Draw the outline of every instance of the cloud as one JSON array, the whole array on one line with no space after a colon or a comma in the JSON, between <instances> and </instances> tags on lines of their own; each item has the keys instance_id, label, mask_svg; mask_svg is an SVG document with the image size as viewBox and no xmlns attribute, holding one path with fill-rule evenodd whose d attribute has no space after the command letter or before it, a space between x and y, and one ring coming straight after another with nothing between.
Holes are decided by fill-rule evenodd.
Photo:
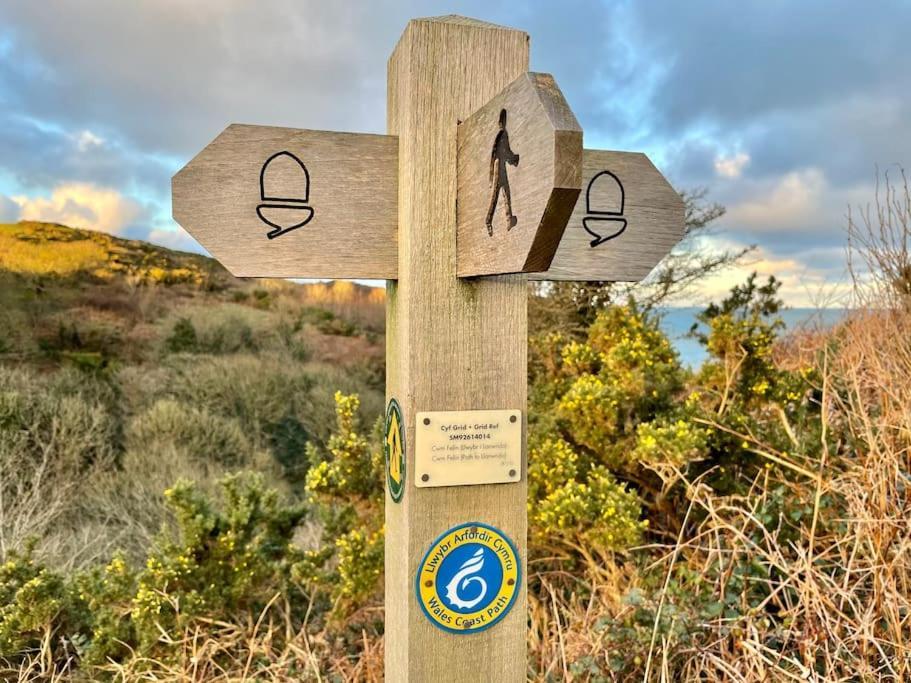
<instances>
[{"instance_id":1,"label":"cloud","mask_svg":"<svg viewBox=\"0 0 911 683\"><path fill-rule=\"evenodd\" d=\"M115 122L119 133L140 148L187 157L232 121L334 129L382 129L384 122L386 57L403 27L407 6L400 10L389 3L367 3L358 7L315 0L266 0L252 4L235 0L184 3L147 0L121 4L89 0L56 7L54 12L41 11L29 3L6 3L0 11L0 25L10 27L16 53L30 55L30 62L43 66L26 81L17 60L0 66L0 81L15 81L28 90L27 102L32 117L59 122L65 129L95 129L96 125Z\"/></svg>"},{"instance_id":2,"label":"cloud","mask_svg":"<svg viewBox=\"0 0 911 683\"><path fill-rule=\"evenodd\" d=\"M818 0L799 3L675 1L601 3L588 0L565 0L557 11L545 1L467 0L381 0L356 6L312 0L200 0L191 3L155 0L120 3L87 0L58 4L51 13L40 3L0 3L0 193L26 198L44 211L97 221L96 209L74 200L71 210L53 200L59 188L81 184L107 189L148 210L151 224L118 228L125 233L186 244L169 221L169 177L231 121L380 133L385 130L386 60L409 17L456 12L527 30L532 38L532 68L553 73L584 128L587 146L646 151L679 188L710 187L711 197L731 209L718 226L732 241L760 244L778 260L802 259L842 245L845 206L872 198L872 169L898 162L911 166L911 70L902 68L907 52L904 26L911 24L911 5L905 0L881 0L874 12L864 3Z\"/></svg>"},{"instance_id":3,"label":"cloud","mask_svg":"<svg viewBox=\"0 0 911 683\"><path fill-rule=\"evenodd\" d=\"M132 199L124 196L114 189L99 187L86 183L73 182L60 185L54 189L49 198L39 197L13 196L11 200L19 206L19 220L27 220L55 222L75 227L83 227L117 235L141 218L147 213L140 204Z\"/></svg>"},{"instance_id":4,"label":"cloud","mask_svg":"<svg viewBox=\"0 0 911 683\"><path fill-rule=\"evenodd\" d=\"M201 253L207 253L203 248L196 240L180 227L175 229L161 228L156 228L149 231L142 239L174 250Z\"/></svg>"},{"instance_id":5,"label":"cloud","mask_svg":"<svg viewBox=\"0 0 911 683\"><path fill-rule=\"evenodd\" d=\"M820 169L810 169L788 173L754 192L750 198L728 208L726 221L738 226L755 229L769 229L780 230L805 229L816 224L819 215L823 208L822 204L827 195L828 186L824 175Z\"/></svg>"},{"instance_id":6,"label":"cloud","mask_svg":"<svg viewBox=\"0 0 911 683\"><path fill-rule=\"evenodd\" d=\"M0 194L0 223L9 223L16 222L19 218L20 209L19 205L10 198Z\"/></svg>"},{"instance_id":7,"label":"cloud","mask_svg":"<svg viewBox=\"0 0 911 683\"><path fill-rule=\"evenodd\" d=\"M76 146L79 151L84 153L93 148L102 146L105 142L104 139L88 130L82 130L75 137Z\"/></svg>"},{"instance_id":8,"label":"cloud","mask_svg":"<svg viewBox=\"0 0 911 683\"><path fill-rule=\"evenodd\" d=\"M770 276L774 276L782 284L778 294L789 307L839 307L847 305L852 286L847 272L844 249L811 249L790 254L776 253L766 248L758 248L749 254L740 264L720 272L703 281L683 303L687 305L703 306L710 301L717 301L725 297L735 285L742 284L754 271L763 282ZM718 238L709 246L719 250L741 248L745 245Z\"/></svg>"},{"instance_id":9,"label":"cloud","mask_svg":"<svg viewBox=\"0 0 911 683\"><path fill-rule=\"evenodd\" d=\"M714 166L717 173L726 178L738 178L750 160L750 156L745 153L741 152L729 157L719 156L715 157Z\"/></svg>"}]
</instances>

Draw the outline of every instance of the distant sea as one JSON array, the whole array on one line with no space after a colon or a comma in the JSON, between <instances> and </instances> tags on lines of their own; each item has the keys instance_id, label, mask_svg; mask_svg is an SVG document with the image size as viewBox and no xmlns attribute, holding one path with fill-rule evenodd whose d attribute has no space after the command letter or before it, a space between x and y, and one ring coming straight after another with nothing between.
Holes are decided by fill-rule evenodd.
<instances>
[{"instance_id":1,"label":"distant sea","mask_svg":"<svg viewBox=\"0 0 911 683\"><path fill-rule=\"evenodd\" d=\"M680 355L682 363L696 369L707 357L704 348L694 339L688 336L692 325L697 322L696 317L703 309L696 307L677 307L661 309L661 328L670 339ZM830 326L836 324L848 313L850 309L830 308L819 309L807 308L792 308L781 311L779 315L785 324L787 330L801 329L803 327L817 328Z\"/></svg>"}]
</instances>

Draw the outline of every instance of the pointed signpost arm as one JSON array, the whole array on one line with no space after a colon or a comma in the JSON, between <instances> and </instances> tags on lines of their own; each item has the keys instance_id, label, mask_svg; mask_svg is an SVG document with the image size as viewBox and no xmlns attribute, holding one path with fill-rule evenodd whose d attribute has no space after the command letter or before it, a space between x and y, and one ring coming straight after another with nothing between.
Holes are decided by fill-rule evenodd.
<instances>
[{"instance_id":1,"label":"pointed signpost arm","mask_svg":"<svg viewBox=\"0 0 911 683\"><path fill-rule=\"evenodd\" d=\"M685 234L685 210L683 200L644 153L585 149L583 154L582 173L582 190L549 268L529 275L530 280L592 281L636 282L644 279Z\"/></svg>"},{"instance_id":2,"label":"pointed signpost arm","mask_svg":"<svg viewBox=\"0 0 911 683\"><path fill-rule=\"evenodd\" d=\"M526 678L526 619L524 577L526 549L526 493L524 434L527 366L526 276L517 275L465 280L456 277L456 158L457 126L528 69L528 36L523 32L454 16L410 21L388 63L388 132L399 139L398 228L398 279L387 284L387 398L399 401L406 426L406 477L413 477L416 411L518 409L522 416L522 469L520 481L508 484L417 489L409 480L400 503L386 499L386 680L394 682L464 681L519 682ZM441 533L462 522L485 522L503 531L517 546L523 575L514 607L494 627L467 635L453 635L439 629L424 615L415 593L415 579L425 551Z\"/></svg>"},{"instance_id":3,"label":"pointed signpost arm","mask_svg":"<svg viewBox=\"0 0 911 683\"><path fill-rule=\"evenodd\" d=\"M396 276L397 188L397 139L389 136L232 124L172 178L173 218L230 271L238 277L291 277L384 279Z\"/></svg>"}]
</instances>

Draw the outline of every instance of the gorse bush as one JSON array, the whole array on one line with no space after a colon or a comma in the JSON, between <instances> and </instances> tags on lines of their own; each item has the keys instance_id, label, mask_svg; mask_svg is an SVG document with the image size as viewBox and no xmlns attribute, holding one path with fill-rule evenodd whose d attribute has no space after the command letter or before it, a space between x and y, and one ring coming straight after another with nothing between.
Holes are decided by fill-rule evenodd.
<instances>
[{"instance_id":1,"label":"gorse bush","mask_svg":"<svg viewBox=\"0 0 911 683\"><path fill-rule=\"evenodd\" d=\"M182 644L161 637L163 633L176 634L212 618L227 618L264 611L276 595L301 594L293 577L307 557L293 542L294 533L306 515L306 507L281 505L275 492L266 490L260 477L244 475L229 477L223 483L223 506L216 508L187 482L179 483L164 494L177 523L175 537L160 540L150 553L143 569L134 569L118 557L106 566L66 577L44 568L28 555L11 557L0 569L0 650L8 655L19 652L21 658L45 642L51 643L53 657L65 663L68 657L79 657L88 665L136 655L167 660L179 656Z\"/></svg>"},{"instance_id":2,"label":"gorse bush","mask_svg":"<svg viewBox=\"0 0 911 683\"><path fill-rule=\"evenodd\" d=\"M321 574L331 583L333 596L341 610L348 610L377 597L383 564L383 461L379 422L374 431L374 438L368 440L361 432L358 418L359 398L337 392L335 396L336 410L336 432L329 438L325 452L310 444L308 451L310 467L306 480L306 487L316 504L316 510L323 525L322 547L328 550L334 548L337 562L332 575Z\"/></svg>"},{"instance_id":3,"label":"gorse bush","mask_svg":"<svg viewBox=\"0 0 911 683\"><path fill-rule=\"evenodd\" d=\"M664 435L669 420L677 431L687 431L691 442L685 451L687 460L696 456L698 434L687 421L677 418L676 396L682 391L685 374L670 343L658 328L657 318L630 305L606 308L596 315L583 341L551 333L531 341L541 362L532 371L531 414L529 469L529 507L531 534L543 544L595 545L600 548L622 550L638 545L647 526L635 484L641 484L649 464L657 460L657 438Z\"/></svg>"},{"instance_id":4,"label":"gorse bush","mask_svg":"<svg viewBox=\"0 0 911 683\"><path fill-rule=\"evenodd\" d=\"M329 441L326 456L311 448L314 466L307 480L310 502L282 503L277 492L266 488L261 475L238 474L226 477L221 484L220 504L216 504L192 483L183 480L165 492L166 505L174 519L174 528L156 539L142 563L130 563L117 555L104 566L68 574L56 572L41 563L29 552L11 554L0 568L0 651L15 669L33 653L50 644L49 658L66 669L94 666L101 677L106 665L139 657L160 663L180 660L184 648L178 634L209 628L214 620L234 620L265 613L281 597L285 618L298 625L285 638L306 626L318 631L330 616L348 616L366 601L376 600L383 559L381 465L378 457L358 430L358 398L337 394L337 431ZM172 407L157 404L139 431L160 427L163 433L171 423L190 424L168 414ZM323 522L323 538L318 548L306 549L295 539L310 518ZM377 634L382 624L368 618L367 627ZM273 633L274 646L282 643Z\"/></svg>"}]
</instances>

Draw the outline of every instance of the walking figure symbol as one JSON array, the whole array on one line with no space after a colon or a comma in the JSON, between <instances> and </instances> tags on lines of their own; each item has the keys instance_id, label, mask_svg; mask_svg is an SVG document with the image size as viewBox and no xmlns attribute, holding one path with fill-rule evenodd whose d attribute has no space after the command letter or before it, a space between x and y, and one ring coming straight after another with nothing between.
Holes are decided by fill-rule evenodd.
<instances>
[{"instance_id":1,"label":"walking figure symbol","mask_svg":"<svg viewBox=\"0 0 911 683\"><path fill-rule=\"evenodd\" d=\"M512 210L510 186L506 165L518 166L520 157L511 150L508 134L506 127L507 119L507 111L502 109L499 116L499 130L494 141L490 159L489 182L492 187L492 194L486 220L486 224L489 236L493 236L493 218L501 192L505 197L505 212L507 220L507 232L517 225L517 219Z\"/></svg>"}]
</instances>

